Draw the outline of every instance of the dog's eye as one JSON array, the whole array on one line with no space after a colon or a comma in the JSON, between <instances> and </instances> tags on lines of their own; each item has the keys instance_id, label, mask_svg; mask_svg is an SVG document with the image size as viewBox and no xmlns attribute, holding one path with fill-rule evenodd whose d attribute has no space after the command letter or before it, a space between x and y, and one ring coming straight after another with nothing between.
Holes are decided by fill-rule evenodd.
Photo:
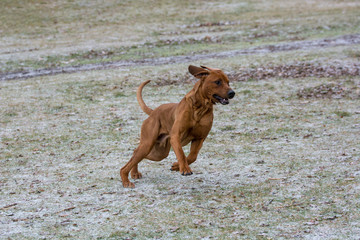
<instances>
[{"instance_id":1,"label":"dog's eye","mask_svg":"<svg viewBox=\"0 0 360 240\"><path fill-rule=\"evenodd\" d=\"M220 80L216 80L218 81L215 81L215 84L219 86L221 85L221 81Z\"/></svg>"}]
</instances>

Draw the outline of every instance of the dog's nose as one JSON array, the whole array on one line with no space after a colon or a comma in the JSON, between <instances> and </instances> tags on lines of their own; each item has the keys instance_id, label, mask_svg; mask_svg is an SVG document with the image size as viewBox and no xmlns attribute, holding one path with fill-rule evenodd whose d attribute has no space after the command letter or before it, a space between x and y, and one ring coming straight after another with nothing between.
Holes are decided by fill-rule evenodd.
<instances>
[{"instance_id":1,"label":"dog's nose","mask_svg":"<svg viewBox=\"0 0 360 240\"><path fill-rule=\"evenodd\" d=\"M233 90L229 90L227 94L228 94L228 98L231 99L235 96L235 92Z\"/></svg>"}]
</instances>

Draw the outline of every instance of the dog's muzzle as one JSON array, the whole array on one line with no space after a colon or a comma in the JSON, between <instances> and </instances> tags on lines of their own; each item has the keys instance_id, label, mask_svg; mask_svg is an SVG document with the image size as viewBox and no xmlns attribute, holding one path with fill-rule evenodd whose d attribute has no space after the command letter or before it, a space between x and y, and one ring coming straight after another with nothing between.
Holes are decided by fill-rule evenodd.
<instances>
[{"instance_id":1,"label":"dog's muzzle","mask_svg":"<svg viewBox=\"0 0 360 240\"><path fill-rule=\"evenodd\" d=\"M232 90L231 90L227 93L228 97L229 98L223 98L215 94L215 95L212 96L219 101L222 105L226 105L229 104L229 99L231 99L235 96L235 92Z\"/></svg>"}]
</instances>

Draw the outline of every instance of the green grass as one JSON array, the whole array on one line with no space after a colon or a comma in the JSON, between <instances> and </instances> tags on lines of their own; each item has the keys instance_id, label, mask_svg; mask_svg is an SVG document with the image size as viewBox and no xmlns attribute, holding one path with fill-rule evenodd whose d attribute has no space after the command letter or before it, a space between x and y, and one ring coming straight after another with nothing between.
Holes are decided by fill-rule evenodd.
<instances>
[{"instance_id":1,"label":"green grass","mask_svg":"<svg viewBox=\"0 0 360 240\"><path fill-rule=\"evenodd\" d=\"M350 117L351 115L351 113L344 111L335 111L334 113L338 116L342 118L343 117Z\"/></svg>"}]
</instances>

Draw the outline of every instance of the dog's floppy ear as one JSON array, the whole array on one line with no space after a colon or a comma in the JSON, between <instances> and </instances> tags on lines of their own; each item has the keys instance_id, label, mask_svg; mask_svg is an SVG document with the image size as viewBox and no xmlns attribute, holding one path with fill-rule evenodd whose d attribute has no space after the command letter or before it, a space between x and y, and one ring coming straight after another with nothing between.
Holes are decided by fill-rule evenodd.
<instances>
[{"instance_id":1,"label":"dog's floppy ear","mask_svg":"<svg viewBox=\"0 0 360 240\"><path fill-rule=\"evenodd\" d=\"M190 65L188 69L191 74L197 78L203 78L201 77L206 76L210 74L210 72L209 71L202 68L191 65Z\"/></svg>"},{"instance_id":2,"label":"dog's floppy ear","mask_svg":"<svg viewBox=\"0 0 360 240\"><path fill-rule=\"evenodd\" d=\"M221 69L214 68L210 68L205 66L201 66L201 68L206 69L210 71L216 71Z\"/></svg>"}]
</instances>

